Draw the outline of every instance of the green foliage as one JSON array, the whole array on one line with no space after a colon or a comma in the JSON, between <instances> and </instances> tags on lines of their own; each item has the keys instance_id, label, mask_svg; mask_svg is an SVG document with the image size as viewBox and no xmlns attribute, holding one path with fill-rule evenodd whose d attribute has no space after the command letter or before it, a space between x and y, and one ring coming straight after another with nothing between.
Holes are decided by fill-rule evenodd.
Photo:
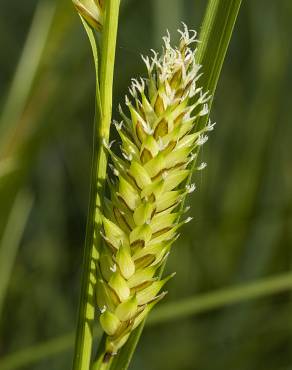
<instances>
[{"instance_id":1,"label":"green foliage","mask_svg":"<svg viewBox=\"0 0 292 370\"><path fill-rule=\"evenodd\" d=\"M160 308L167 311L168 304L187 303L189 299L204 299L200 294L223 293L221 289L271 276L276 277L289 270L291 265L291 144L292 128L288 121L291 114L290 68L291 60L289 33L292 13L291 1L259 0L244 2L225 62L213 104L212 118L216 118L218 128L204 149L204 157L209 167L196 181L198 190L191 202L195 217L192 226L187 226L168 263L168 270L178 272L169 287L169 295ZM71 367L73 336L63 337L64 333L71 333L75 327L81 271L82 250L88 201L94 94L93 67L89 68L90 51L79 21L69 1L58 1L56 10L35 76L20 116L15 122L17 129L9 148L17 157L18 170L2 178L0 185L0 232L2 236L17 192L24 187L28 188L35 201L16 259L6 297L1 324L0 357L16 355L7 362L7 369L52 370L66 369ZM133 361L132 369L237 370L288 370L291 363L290 291L287 283L287 290L274 290L272 295L226 307L218 304L212 311L201 311L195 316L189 314L182 319L154 325L146 327ZM131 78L143 74L139 56L154 46L168 27L174 30L183 19L190 27L199 30L206 1L181 1L178 20L173 13L168 26L167 8L163 17L156 12L158 0L148 2L124 0L122 4L117 55L117 71L114 81L114 108L121 101ZM29 0L24 3L3 2L0 15L1 71L1 112L33 16L35 2ZM29 362L29 350L48 342L46 358L35 352L33 361ZM153 320L161 314L153 312ZM51 342L52 337L61 340Z\"/></svg>"}]
</instances>

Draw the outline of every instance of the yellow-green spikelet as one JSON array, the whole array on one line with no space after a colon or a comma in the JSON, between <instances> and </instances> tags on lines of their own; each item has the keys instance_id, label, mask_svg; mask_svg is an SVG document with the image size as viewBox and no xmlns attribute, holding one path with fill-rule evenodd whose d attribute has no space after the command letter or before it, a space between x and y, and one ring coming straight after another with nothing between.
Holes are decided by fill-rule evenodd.
<instances>
[{"instance_id":1,"label":"yellow-green spikelet","mask_svg":"<svg viewBox=\"0 0 292 370\"><path fill-rule=\"evenodd\" d=\"M187 29L185 24L178 49L171 48L169 35L164 38L164 48L161 58L156 54L151 58L143 58L148 69L148 79L133 80L130 90L133 103L126 96L126 104L130 113L130 119L120 110L123 120L120 124L115 124L121 140L121 155L115 154L107 144L111 162L110 167L115 179L108 182L110 199L105 199L102 236L105 242L102 248L98 264L97 303L101 312L100 323L107 335L106 350L109 355L116 353L126 342L132 330L138 326L151 309L166 293L159 293L170 276L161 280L156 277L158 268L162 265L177 235L179 227L191 218L179 222L180 214L179 205L186 194L194 190L194 185L185 185L190 172L190 167L198 149L207 140L206 131L211 131L214 127L209 123L203 130L196 127L199 117L208 114L208 94L203 92L197 85L200 67L195 60L196 51L191 48L196 41L196 33ZM196 168L203 169L205 163Z\"/></svg>"}]
</instances>

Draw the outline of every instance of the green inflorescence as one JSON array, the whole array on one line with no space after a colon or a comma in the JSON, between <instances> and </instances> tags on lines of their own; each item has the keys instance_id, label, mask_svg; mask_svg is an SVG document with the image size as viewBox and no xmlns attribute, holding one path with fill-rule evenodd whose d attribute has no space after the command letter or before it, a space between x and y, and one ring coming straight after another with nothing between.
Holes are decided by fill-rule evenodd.
<instances>
[{"instance_id":1,"label":"green inflorescence","mask_svg":"<svg viewBox=\"0 0 292 370\"><path fill-rule=\"evenodd\" d=\"M169 33L164 39L164 48L160 57L154 50L152 58L143 57L148 73L148 79L133 80L130 90L131 98L126 97L126 104L130 113L128 118L120 108L122 122L115 125L121 140L120 154L112 150L112 145L105 144L110 157L109 171L113 174L113 181L108 179L109 198L104 199L104 212L102 222L102 236L105 241L101 247L97 268L97 304L100 311L100 324L107 335L106 346L107 357L115 354L126 342L132 331L138 326L153 307L167 292L161 292L164 285L173 275L160 279L157 272L164 262L172 245L177 238L179 228L191 219L180 220L186 209L180 206L186 195L194 190L196 186L187 184L192 165L200 148L207 140L207 132L213 130L214 124L209 123L205 128L198 127L199 118L208 114L208 102L211 96L198 85L201 66L196 63L196 31L191 31L184 25L183 30L179 30L181 36L179 48L172 48ZM205 168L205 162L195 168L199 170Z\"/></svg>"}]
</instances>

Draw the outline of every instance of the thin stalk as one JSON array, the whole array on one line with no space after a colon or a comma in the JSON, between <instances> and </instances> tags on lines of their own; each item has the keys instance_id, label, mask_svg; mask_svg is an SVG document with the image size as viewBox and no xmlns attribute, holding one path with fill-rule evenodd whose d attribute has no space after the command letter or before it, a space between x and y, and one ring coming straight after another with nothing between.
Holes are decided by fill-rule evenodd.
<instances>
[{"instance_id":1,"label":"thin stalk","mask_svg":"<svg viewBox=\"0 0 292 370\"><path fill-rule=\"evenodd\" d=\"M189 317L212 310L219 309L231 305L238 304L261 298L265 298L277 294L288 292L292 289L292 272L260 279L255 281L231 287L205 293L179 301L158 306L156 310L150 316L146 326L154 326L163 323L171 323L175 320L183 319ZM74 337L73 333L69 333L32 347L24 349L6 356L0 359L0 370L13 370L31 365L37 362L57 355L72 348Z\"/></svg>"},{"instance_id":2,"label":"thin stalk","mask_svg":"<svg viewBox=\"0 0 292 370\"><path fill-rule=\"evenodd\" d=\"M101 109L102 115L98 133L99 145L98 170L97 185L103 190L98 192L96 206L100 209L102 203L103 192L107 169L107 154L103 142L104 141L108 142L109 137L112 114L113 77L115 61L116 41L117 35L120 0L110 0L106 2L105 15L105 20L102 41L101 66L100 77L100 93ZM101 213L97 212L100 217Z\"/></svg>"},{"instance_id":3,"label":"thin stalk","mask_svg":"<svg viewBox=\"0 0 292 370\"><path fill-rule=\"evenodd\" d=\"M96 112L94 122L94 135L90 198L86 232L81 293L79 308L79 315L76 336L73 370L88 370L90 366L93 340L93 326L95 315L94 292L96 280L95 275L95 262L98 257L99 230L101 222L101 210L107 164L107 156L103 144L103 139L108 142L112 111L112 102L113 80L114 65L120 0L110 0L106 2L104 29L102 38L100 78L99 79L98 50L94 31L84 22L85 29L88 35L92 49L94 58L96 75Z\"/></svg>"},{"instance_id":4,"label":"thin stalk","mask_svg":"<svg viewBox=\"0 0 292 370\"><path fill-rule=\"evenodd\" d=\"M200 37L200 43L198 47L198 55L197 53L198 63L203 65L204 74L201 83L205 91L208 90L213 99L219 77L232 34L239 10L241 4L241 0L209 0L204 17ZM125 345L114 359L110 368L112 370L127 370L143 330L145 320L132 334ZM202 119L199 125L205 125L208 119L208 117ZM162 266L161 275L165 267ZM191 174L188 181L191 182ZM211 107L211 100L209 107Z\"/></svg>"}]
</instances>

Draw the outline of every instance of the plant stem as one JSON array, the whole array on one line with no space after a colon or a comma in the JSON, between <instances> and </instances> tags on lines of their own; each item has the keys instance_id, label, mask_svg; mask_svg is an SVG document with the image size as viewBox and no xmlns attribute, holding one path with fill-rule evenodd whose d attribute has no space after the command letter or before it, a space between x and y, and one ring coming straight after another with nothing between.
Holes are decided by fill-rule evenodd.
<instances>
[{"instance_id":1,"label":"plant stem","mask_svg":"<svg viewBox=\"0 0 292 370\"><path fill-rule=\"evenodd\" d=\"M201 82L205 92L207 89L213 98L221 70L228 47L239 10L241 4L241 0L209 0L206 10L202 26L200 37L201 42L198 48L197 61L203 65L204 74ZM145 324L145 320L132 334L125 345L114 359L110 370L127 370L137 345ZM204 120L200 121L198 125L205 125L208 118ZM161 273L162 273L164 266L162 266ZM192 180L189 177L188 181Z\"/></svg>"},{"instance_id":2,"label":"plant stem","mask_svg":"<svg viewBox=\"0 0 292 370\"><path fill-rule=\"evenodd\" d=\"M95 263L98 256L98 246L100 241L99 232L101 221L101 214L102 200L106 175L107 161L107 156L104 148L103 141L108 141L112 112L112 102L113 80L114 64L120 0L110 0L106 2L104 29L102 37L100 83L99 85L99 76L98 57L96 40L93 30L83 21L87 33L91 44L94 58L96 73L96 111L94 123L94 137L90 197L86 234L81 293L80 302L78 323L76 337L73 370L88 370L90 366L93 338L93 324L95 315L94 291L96 282L95 271Z\"/></svg>"},{"instance_id":3,"label":"plant stem","mask_svg":"<svg viewBox=\"0 0 292 370\"><path fill-rule=\"evenodd\" d=\"M113 79L115 59L116 42L118 23L120 0L106 0L105 21L102 40L101 71L100 72L100 97L102 117L98 133L99 145L98 168L97 185L103 190L106 177L107 163L107 155L103 143L104 139L108 143L112 112ZM98 191L96 207L101 208L103 192ZM100 215L100 211L96 213Z\"/></svg>"}]
</instances>

